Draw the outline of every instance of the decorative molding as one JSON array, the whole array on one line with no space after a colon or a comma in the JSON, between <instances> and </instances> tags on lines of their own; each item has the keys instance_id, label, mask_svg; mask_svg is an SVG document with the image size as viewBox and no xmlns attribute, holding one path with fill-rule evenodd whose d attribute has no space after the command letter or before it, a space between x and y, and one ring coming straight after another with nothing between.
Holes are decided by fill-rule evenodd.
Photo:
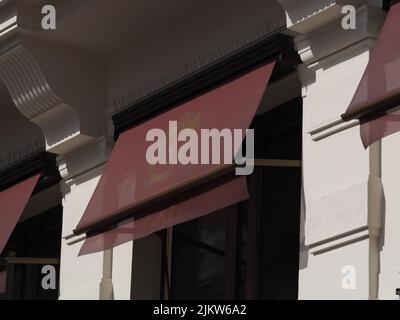
<instances>
[{"instance_id":1,"label":"decorative molding","mask_svg":"<svg viewBox=\"0 0 400 320\"><path fill-rule=\"evenodd\" d=\"M4 83L16 107L26 118L40 127L44 133L47 151L59 154L65 154L91 141L106 131L106 121L103 114L106 104L105 75L102 71L100 63L101 59L85 52L42 41L16 32L5 39L0 39L0 78ZM76 87L75 82L78 77L80 78L80 85ZM104 108L101 113L93 113L100 108ZM98 117L95 121L94 115Z\"/></svg>"},{"instance_id":2,"label":"decorative molding","mask_svg":"<svg viewBox=\"0 0 400 320\"><path fill-rule=\"evenodd\" d=\"M240 50L216 63L210 65L171 86L166 87L154 94L140 100L129 107L114 115L113 120L115 128L115 139L120 133L129 128L156 115L204 93L221 84L238 77L246 72L273 60L277 62L271 81L279 77L295 70L300 60L294 48L293 39L289 36L278 34L264 38L258 42L254 42Z\"/></svg>"},{"instance_id":3,"label":"decorative molding","mask_svg":"<svg viewBox=\"0 0 400 320\"><path fill-rule=\"evenodd\" d=\"M85 143L87 140L80 135L81 127L79 116L73 107L63 101L52 89L49 83L45 77L40 66L29 51L23 47L19 39L15 39L8 49L0 57L0 77L3 81L16 107L27 119L36 124L41 128L44 134L46 143L46 150L57 153L63 153L68 151L77 145ZM60 131L60 123L66 129L65 133Z\"/></svg>"},{"instance_id":4,"label":"decorative molding","mask_svg":"<svg viewBox=\"0 0 400 320\"><path fill-rule=\"evenodd\" d=\"M296 43L296 47L301 58L304 63L298 67L298 72L302 85L302 95L304 99L308 96L309 87L313 85L316 81L317 71L328 69L342 62L346 61L366 52L371 52L374 46L385 18L386 14L382 9L365 5L357 9L357 29L344 31L341 27L340 20L332 22L319 29L304 35L299 35L295 38ZM348 125L340 125L339 131L355 126L354 122ZM323 138L330 136L337 128L326 134L321 134ZM338 118L343 111L341 109L337 116ZM313 137L319 140L320 135Z\"/></svg>"},{"instance_id":5,"label":"decorative molding","mask_svg":"<svg viewBox=\"0 0 400 320\"><path fill-rule=\"evenodd\" d=\"M20 98L17 97L17 91L23 91L22 87L26 87L24 83L15 82L16 79L11 76L10 67L22 73L21 77L26 81L32 81L32 70L36 69L38 65L33 65L31 58L22 53L17 55L15 60L6 54L16 48L16 44L18 23L17 18L17 11L15 1L9 0L0 1L0 39L1 43L0 52L0 77L6 86L15 105L24 103L22 99L26 99L24 95L20 95ZM23 161L43 152L46 148L46 144L44 138L37 138L23 145L16 146L14 151L0 157L0 171L5 171ZM28 69L25 68L26 64L32 64ZM35 84L35 88L41 88ZM27 98L32 99L29 95ZM8 77L9 81L5 81Z\"/></svg>"},{"instance_id":6,"label":"decorative molding","mask_svg":"<svg viewBox=\"0 0 400 320\"><path fill-rule=\"evenodd\" d=\"M360 41L356 38L355 43L338 51L331 52L331 53L327 52L324 58L313 56L309 56L310 60L303 61L306 63L311 63L307 66L311 71L315 71L322 68L328 68L333 65L341 61L345 61L366 51L371 52L375 46L376 42L376 38L366 38ZM318 61L315 61L314 58L318 58Z\"/></svg>"},{"instance_id":7,"label":"decorative molding","mask_svg":"<svg viewBox=\"0 0 400 320\"><path fill-rule=\"evenodd\" d=\"M259 42L263 40L271 37L284 31L287 28L279 21L266 21L262 24L255 25L248 31L234 39L228 42L224 42L206 54L201 55L183 63L176 67L171 71L159 76L158 79L144 84L140 88L136 88L118 97L112 99L111 105L106 112L111 116L129 107L134 104L158 93L168 87L172 87L176 84L194 76L196 74L213 65L217 64Z\"/></svg>"},{"instance_id":8,"label":"decorative molding","mask_svg":"<svg viewBox=\"0 0 400 320\"><path fill-rule=\"evenodd\" d=\"M17 108L24 116L30 120L62 103L62 100L53 92L44 76L42 71L38 64L27 50L23 48L20 44L16 44L16 46L12 48L6 53L0 56L0 77L4 82Z\"/></svg>"},{"instance_id":9,"label":"decorative molding","mask_svg":"<svg viewBox=\"0 0 400 320\"><path fill-rule=\"evenodd\" d=\"M368 239L370 235L367 227L364 227L357 230L353 230L349 233L345 233L332 238L327 241L323 241L309 246L309 252L314 255L322 254L329 251L348 245L355 242L361 241L365 239Z\"/></svg>"},{"instance_id":10,"label":"decorative molding","mask_svg":"<svg viewBox=\"0 0 400 320\"><path fill-rule=\"evenodd\" d=\"M328 64L333 60L338 60L341 56L345 56L361 50L372 49L378 37L386 15L384 11L380 9L366 5L357 9L357 25L355 30L342 30L340 19L305 35L301 35L296 38L296 44L300 56L303 62L310 66L313 70ZM313 65L317 62L322 65Z\"/></svg>"},{"instance_id":11,"label":"decorative molding","mask_svg":"<svg viewBox=\"0 0 400 320\"><path fill-rule=\"evenodd\" d=\"M319 29L333 22L342 16L341 10L344 5L352 5L357 8L366 4L370 6L381 7L380 0L304 0L300 1L296 0L278 0L286 11L287 28L294 32L302 34L307 34Z\"/></svg>"},{"instance_id":12,"label":"decorative molding","mask_svg":"<svg viewBox=\"0 0 400 320\"><path fill-rule=\"evenodd\" d=\"M106 163L112 150L113 144L113 140L105 136L103 136L90 143L63 156L57 157L58 166L61 176L67 185L70 185L76 177L80 176L92 170L102 166Z\"/></svg>"},{"instance_id":13,"label":"decorative molding","mask_svg":"<svg viewBox=\"0 0 400 320\"><path fill-rule=\"evenodd\" d=\"M12 31L16 28L18 27L17 22L17 18L18 17L14 16L5 21L0 22L0 37L1 37Z\"/></svg>"},{"instance_id":14,"label":"decorative molding","mask_svg":"<svg viewBox=\"0 0 400 320\"><path fill-rule=\"evenodd\" d=\"M18 6L16 0L2 0L0 3L0 41L3 43L11 37L16 35L20 25L19 24Z\"/></svg>"},{"instance_id":15,"label":"decorative molding","mask_svg":"<svg viewBox=\"0 0 400 320\"><path fill-rule=\"evenodd\" d=\"M304 63L299 70L299 76L302 82L302 90L303 98L307 98L309 86L316 82L317 71L324 71L345 61L347 61L362 54L371 52L379 35L381 27L387 14L381 9L367 5L363 5L357 9L357 26L356 30L343 30L341 26L340 20L330 23L319 29L305 35L301 35L296 38L296 45L301 58ZM340 116L344 109L340 109L335 119L319 124L308 131L313 141L319 141L335 134L354 127L360 123L356 120L344 124Z\"/></svg>"},{"instance_id":16,"label":"decorative molding","mask_svg":"<svg viewBox=\"0 0 400 320\"><path fill-rule=\"evenodd\" d=\"M337 19L339 13L338 7L335 0L312 1L308 0L299 1L287 0L277 0L285 8L288 29L298 33L307 33Z\"/></svg>"},{"instance_id":17,"label":"decorative molding","mask_svg":"<svg viewBox=\"0 0 400 320\"><path fill-rule=\"evenodd\" d=\"M104 64L102 58L87 52L65 46L61 43L56 43L45 37L46 33L40 28L42 16L41 11L41 1L23 1L17 4L17 1L2 1L0 8L0 78L4 83L16 107L26 118L40 127L44 133L46 150L59 154L64 154L91 141L106 130L106 125L103 112L99 117L99 121L93 121L93 110L97 110L99 106L105 108L106 104L105 75L101 68ZM58 21L63 19L83 5L89 2L88 0L73 0L69 1L55 0L51 3L57 7ZM75 82L79 77L80 81L79 87Z\"/></svg>"},{"instance_id":18,"label":"decorative molding","mask_svg":"<svg viewBox=\"0 0 400 320\"><path fill-rule=\"evenodd\" d=\"M45 149L45 144L44 139L35 139L29 143L22 146L18 146L13 152L9 153L4 156L0 158L0 171L4 171L18 163L30 157L35 154L43 152Z\"/></svg>"},{"instance_id":19,"label":"decorative molding","mask_svg":"<svg viewBox=\"0 0 400 320\"><path fill-rule=\"evenodd\" d=\"M45 1L39 0L35 1L29 0L30 1L10 0L1 0L0 3L0 27L1 25L1 13L7 11L1 8L2 4L6 2L4 8L8 4L9 11L13 10L15 14L13 20L15 20L13 27L19 29L17 30L29 34L43 34L48 31L42 28L41 23L43 16L41 12L42 7L47 4L55 6L57 14L57 25L59 25L69 16L86 4L92 2L89 0L57 0Z\"/></svg>"},{"instance_id":20,"label":"decorative molding","mask_svg":"<svg viewBox=\"0 0 400 320\"><path fill-rule=\"evenodd\" d=\"M33 153L20 160L19 161L0 170L0 190L3 190L24 180L36 174L41 173L39 181L34 192L36 193L53 185L59 182L60 178L56 165L55 155L42 151Z\"/></svg>"}]
</instances>

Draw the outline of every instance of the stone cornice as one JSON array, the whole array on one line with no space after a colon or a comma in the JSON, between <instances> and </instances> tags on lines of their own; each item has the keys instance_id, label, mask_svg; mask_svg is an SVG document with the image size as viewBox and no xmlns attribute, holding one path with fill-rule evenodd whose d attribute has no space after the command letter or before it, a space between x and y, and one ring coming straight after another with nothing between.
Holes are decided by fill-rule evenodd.
<instances>
[{"instance_id":1,"label":"stone cornice","mask_svg":"<svg viewBox=\"0 0 400 320\"><path fill-rule=\"evenodd\" d=\"M128 22L133 19L127 10L112 17L108 15L109 9L104 1L98 5L96 1L80 0L19 1L15 0L0 5L0 78L4 82L17 109L30 121L38 125L45 135L45 150L64 155L89 143L107 132L107 117L160 90L192 75L213 63L223 60L234 52L272 33L281 32L285 29L282 11L276 3L273 7L282 14L269 13L270 18L259 17L254 27L226 38L221 37L221 44L209 51L199 51L203 54L183 63L179 61L171 62L171 70L167 65L160 75L149 76L148 81L139 81L135 85L127 84L129 75L115 85L118 89L113 92L114 78L110 80L109 62L119 59L120 50L126 47L125 40L122 36L115 41L102 41L101 36L105 30L97 32L96 27L101 27L102 21L95 17L87 17L87 13L99 8L100 16L115 20L115 26L110 25L104 37L108 39L117 33L127 36L122 30L122 26L132 26ZM40 26L42 16L40 8L46 4L55 5L57 10L57 30L43 31ZM90 31L79 36L80 25L85 23L89 20L94 33L92 42ZM132 9L132 13L136 12L135 5L122 7ZM109 46L114 49L108 51L102 48ZM105 106L109 107L107 115Z\"/></svg>"},{"instance_id":2,"label":"stone cornice","mask_svg":"<svg viewBox=\"0 0 400 320\"><path fill-rule=\"evenodd\" d=\"M329 57L335 54L348 54L350 50L359 50L359 47L367 48L371 49L379 35L380 30L383 24L386 14L383 10L373 7L365 5L357 9L357 24L355 30L342 30L340 19L308 34L298 36L296 40L297 47L301 58L303 62L312 67L315 62L325 62L329 63Z\"/></svg>"},{"instance_id":3,"label":"stone cornice","mask_svg":"<svg viewBox=\"0 0 400 320\"><path fill-rule=\"evenodd\" d=\"M379 7L381 4L379 0L304 0L300 1L296 0L277 0L283 7L286 13L287 24L287 28L292 31L302 34L306 34L319 29L324 26L329 24L342 16L341 10L343 6L352 5L357 8L364 5L369 5Z\"/></svg>"},{"instance_id":4,"label":"stone cornice","mask_svg":"<svg viewBox=\"0 0 400 320\"><path fill-rule=\"evenodd\" d=\"M111 153L114 143L110 137L102 136L95 140L63 156L59 156L57 159L58 167L63 182L61 185L64 195L72 185L79 182L83 178L88 175L91 176L95 172L101 172Z\"/></svg>"},{"instance_id":5,"label":"stone cornice","mask_svg":"<svg viewBox=\"0 0 400 320\"><path fill-rule=\"evenodd\" d=\"M62 154L88 142L104 130L105 120L93 123L93 108L106 104L105 90L100 79L96 73L90 74L89 69L95 69L93 65L87 65L81 58L86 55L67 48L59 48L43 42L35 41L21 34L15 35L4 44L2 53L0 57L0 77L6 86L15 105L26 118L35 123L41 128L45 136L47 150L53 152ZM77 88L75 81L82 73L87 77L80 77L82 81ZM91 97L93 101L91 106L89 101ZM58 55L62 50L64 54Z\"/></svg>"},{"instance_id":6,"label":"stone cornice","mask_svg":"<svg viewBox=\"0 0 400 320\"><path fill-rule=\"evenodd\" d=\"M303 97L307 97L308 87L315 82L316 72L319 70L325 70L343 61L347 61L361 54L371 52L375 44L386 16L386 13L381 9L371 6L365 5L357 9L357 25L355 30L342 30L340 19L327 25L320 29L305 35L299 35L296 39L296 45L301 58L304 63L299 69L303 87L302 91ZM343 123L339 117L334 119L328 119L322 123L315 125L311 128L306 128L314 141L319 141L339 132L343 131L358 125L358 121L354 121L350 123Z\"/></svg>"},{"instance_id":7,"label":"stone cornice","mask_svg":"<svg viewBox=\"0 0 400 320\"><path fill-rule=\"evenodd\" d=\"M300 60L294 48L293 38L279 33L252 43L252 44L216 63L208 66L194 73L171 86L168 86L156 93L131 105L125 110L114 115L113 118L116 139L121 132L164 111L174 107L207 91L221 84L231 80L241 75L245 72L253 69L270 61L276 61L275 69L271 81L275 80L281 76L294 71Z\"/></svg>"},{"instance_id":8,"label":"stone cornice","mask_svg":"<svg viewBox=\"0 0 400 320\"><path fill-rule=\"evenodd\" d=\"M42 150L30 154L19 160L19 161L0 170L0 190L3 190L24 180L36 174L40 174L39 182L35 189L35 193L55 184L60 180L60 176L56 166L56 162L55 155L47 153Z\"/></svg>"},{"instance_id":9,"label":"stone cornice","mask_svg":"<svg viewBox=\"0 0 400 320\"><path fill-rule=\"evenodd\" d=\"M10 167L23 160L37 153L43 152L45 149L45 144L44 139L34 139L29 143L18 147L13 151L0 158L0 171L6 170Z\"/></svg>"},{"instance_id":10,"label":"stone cornice","mask_svg":"<svg viewBox=\"0 0 400 320\"><path fill-rule=\"evenodd\" d=\"M32 30L27 29L24 21L35 21L29 14L32 10L18 7L14 1L0 11L0 67L0 77L6 86L11 97L16 107L26 118L40 127L44 133L46 150L59 154L63 154L83 145L105 132L106 122L103 112L98 114L98 121L94 121L94 110L100 108L104 112L107 101L107 94L105 78L105 65L102 58L86 52L66 47L60 44L50 43L43 40ZM71 4L76 5L84 1L72 1ZM33 15L41 11L33 10ZM76 79L80 81L77 86Z\"/></svg>"},{"instance_id":11,"label":"stone cornice","mask_svg":"<svg viewBox=\"0 0 400 320\"><path fill-rule=\"evenodd\" d=\"M0 56L0 76L6 85L15 105L24 116L30 120L51 109L62 103L62 101L53 91L50 86L37 62L27 50L19 43L15 43L15 46L11 48Z\"/></svg>"}]
</instances>

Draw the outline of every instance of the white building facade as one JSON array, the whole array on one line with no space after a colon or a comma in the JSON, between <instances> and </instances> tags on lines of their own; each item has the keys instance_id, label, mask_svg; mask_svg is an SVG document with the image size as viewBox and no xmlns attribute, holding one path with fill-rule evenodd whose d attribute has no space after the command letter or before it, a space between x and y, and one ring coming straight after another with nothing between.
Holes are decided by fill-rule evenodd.
<instances>
[{"instance_id":1,"label":"white building facade","mask_svg":"<svg viewBox=\"0 0 400 320\"><path fill-rule=\"evenodd\" d=\"M4 297L13 299L36 298L114 300L201 298L286 299L397 299L400 286L400 242L397 235L400 227L400 199L397 194L400 183L400 133L390 135L366 148L361 144L359 120L343 121L341 115L345 113L358 87L390 8L390 1L374 0L284 0L220 1L42 0L2 0L0 4L0 182L0 190L6 190L39 170L43 176L30 198L2 254L7 275ZM82 243L78 237L70 238L86 210L120 134L162 111L164 101L171 99L171 107L191 98L190 87L198 93L208 90L197 83L210 83L209 88L229 78L229 69L250 69L270 59L278 61L255 119L255 135L259 134L264 158L272 160L248 179L250 202L237 208L234 215L224 211L224 218L198 223L211 226L210 242L201 247L223 257L220 270L208 256L195 265L200 272L186 275L181 269L187 249L174 236L192 230L170 228L161 236L154 235L91 254L79 255ZM22 279L32 279L42 265L56 265L57 285L52 294L24 287ZM343 30L343 19L348 19L352 12L342 10L346 5L354 9L355 29ZM35 226L50 224L49 238L36 236ZM43 19L50 19L54 7L56 29L43 29ZM42 241L56 243L43 251L35 249ZM193 288L186 292L182 284L193 279ZM239 243L246 243L246 249L238 253ZM219 220L223 220L223 236L219 232ZM214 264L215 270L206 269L205 264ZM201 237L190 243L200 246ZM244 224L247 231L239 232Z\"/></svg>"}]
</instances>

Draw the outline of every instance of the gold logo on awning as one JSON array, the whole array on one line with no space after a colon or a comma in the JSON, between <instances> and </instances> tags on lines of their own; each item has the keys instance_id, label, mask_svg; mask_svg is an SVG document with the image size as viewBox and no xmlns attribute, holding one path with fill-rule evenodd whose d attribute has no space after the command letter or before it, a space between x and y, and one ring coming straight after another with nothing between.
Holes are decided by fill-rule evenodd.
<instances>
[{"instance_id":1,"label":"gold logo on awning","mask_svg":"<svg viewBox=\"0 0 400 320\"><path fill-rule=\"evenodd\" d=\"M155 165L149 165L147 170L148 172L149 179L147 184L147 188L151 188L154 184L163 184L168 181L172 174L175 169L173 165L157 165L157 169ZM191 129L195 130L199 128L201 117L201 112L196 112L191 111L184 114L177 122L178 132L184 129ZM169 136L167 136L167 145L169 142Z\"/></svg>"}]
</instances>

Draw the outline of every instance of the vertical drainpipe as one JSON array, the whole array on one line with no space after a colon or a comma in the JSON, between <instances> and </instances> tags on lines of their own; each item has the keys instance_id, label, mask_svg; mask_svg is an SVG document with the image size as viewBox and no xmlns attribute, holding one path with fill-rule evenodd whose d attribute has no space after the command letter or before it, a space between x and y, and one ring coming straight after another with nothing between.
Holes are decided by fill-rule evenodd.
<instances>
[{"instance_id":1,"label":"vertical drainpipe","mask_svg":"<svg viewBox=\"0 0 400 320\"><path fill-rule=\"evenodd\" d=\"M114 296L112 278L113 256L113 249L109 249L104 251L103 256L103 274L102 279L100 285L100 300L113 300Z\"/></svg>"},{"instance_id":2,"label":"vertical drainpipe","mask_svg":"<svg viewBox=\"0 0 400 320\"><path fill-rule=\"evenodd\" d=\"M369 151L369 178L368 189L368 215L369 237L369 299L372 300L378 299L379 289L380 259L380 238L382 226L383 206L383 188L381 179L382 177L382 145L380 140L371 145Z\"/></svg>"}]
</instances>

